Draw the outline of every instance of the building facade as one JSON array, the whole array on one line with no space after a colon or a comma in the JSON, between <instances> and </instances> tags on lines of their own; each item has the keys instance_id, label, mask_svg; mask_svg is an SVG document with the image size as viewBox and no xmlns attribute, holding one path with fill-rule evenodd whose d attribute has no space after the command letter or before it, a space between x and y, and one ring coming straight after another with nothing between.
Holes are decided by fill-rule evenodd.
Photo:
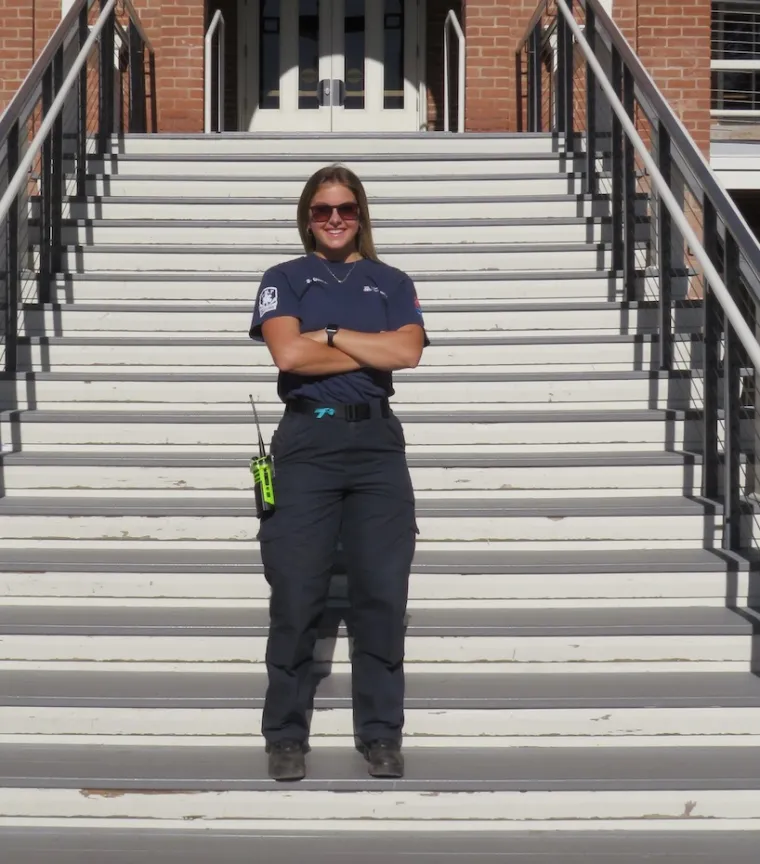
<instances>
[{"instance_id":1,"label":"building facade","mask_svg":"<svg viewBox=\"0 0 760 864\"><path fill-rule=\"evenodd\" d=\"M133 0L157 55L159 130L167 132L201 132L204 127L204 37L216 11L221 10L225 23L224 127L228 131L296 132L437 130L444 127L444 21L452 10L465 35L465 127L467 131L515 131L515 52L539 0ZM754 138L753 116L760 104L755 95L756 59L760 57L760 3L741 0L605 0L615 20L703 150L709 152L711 136L726 137L725 128L739 126L742 138ZM2 0L0 34L0 109L7 104L71 0ZM451 127L456 129L458 41L454 28L450 29Z\"/></svg>"}]
</instances>

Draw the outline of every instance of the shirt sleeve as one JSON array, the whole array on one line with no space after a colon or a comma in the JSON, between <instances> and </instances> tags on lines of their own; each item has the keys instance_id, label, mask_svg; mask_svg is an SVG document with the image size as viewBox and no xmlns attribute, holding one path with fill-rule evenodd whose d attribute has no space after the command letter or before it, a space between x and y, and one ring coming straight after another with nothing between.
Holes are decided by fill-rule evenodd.
<instances>
[{"instance_id":1,"label":"shirt sleeve","mask_svg":"<svg viewBox=\"0 0 760 864\"><path fill-rule=\"evenodd\" d=\"M264 322L273 318L286 316L300 318L300 308L299 300L292 288L286 275L279 268L273 268L265 272L259 287L253 313L249 334L254 341L263 341L263 337L261 327Z\"/></svg>"},{"instance_id":2,"label":"shirt sleeve","mask_svg":"<svg viewBox=\"0 0 760 864\"><path fill-rule=\"evenodd\" d=\"M404 275L403 279L389 299L388 316L389 330L397 330L408 324L417 324L425 330L424 317L414 284L408 276ZM431 344L425 332L425 346Z\"/></svg>"}]
</instances>

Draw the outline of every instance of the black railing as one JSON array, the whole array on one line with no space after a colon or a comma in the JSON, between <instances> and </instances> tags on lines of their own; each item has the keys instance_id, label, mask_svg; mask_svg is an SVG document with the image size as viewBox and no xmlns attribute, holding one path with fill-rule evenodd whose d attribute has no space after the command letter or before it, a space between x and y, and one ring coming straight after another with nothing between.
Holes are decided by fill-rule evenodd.
<instances>
[{"instance_id":1,"label":"black railing","mask_svg":"<svg viewBox=\"0 0 760 864\"><path fill-rule=\"evenodd\" d=\"M88 195L88 158L108 151L113 134L156 131L157 115L154 53L130 0L77 0L63 19L0 120L0 333L5 373L16 373L20 307L24 304L44 304L54 301L54 280L61 267L64 222L68 198Z\"/></svg>"},{"instance_id":2,"label":"black railing","mask_svg":"<svg viewBox=\"0 0 760 864\"><path fill-rule=\"evenodd\" d=\"M520 130L554 132L558 145L582 160L584 193L607 199L610 210L610 273L619 281L623 311L635 306L640 312L639 332L649 335L656 346L652 371L653 406L665 404L670 425L670 447L695 452L702 461L701 497L714 504L722 532L704 540L733 553L757 548L756 507L758 485L755 458L760 451L756 379L760 368L760 345L756 339L760 293L760 246L702 154L598 0L545 0L537 9L517 52L517 111Z\"/></svg>"}]
</instances>

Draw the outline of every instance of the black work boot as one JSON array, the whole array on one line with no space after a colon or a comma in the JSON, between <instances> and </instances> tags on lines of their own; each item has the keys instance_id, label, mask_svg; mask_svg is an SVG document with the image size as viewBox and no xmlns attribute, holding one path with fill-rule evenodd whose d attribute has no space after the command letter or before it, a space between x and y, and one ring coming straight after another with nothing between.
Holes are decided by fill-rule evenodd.
<instances>
[{"instance_id":1,"label":"black work boot","mask_svg":"<svg viewBox=\"0 0 760 864\"><path fill-rule=\"evenodd\" d=\"M369 765L368 770L369 776L381 778L401 778L404 774L404 763L400 743L391 739L379 739L363 745L363 754Z\"/></svg>"},{"instance_id":2,"label":"black work boot","mask_svg":"<svg viewBox=\"0 0 760 864\"><path fill-rule=\"evenodd\" d=\"M289 739L268 744L266 749L269 755L268 770L270 778L277 781L295 781L303 779L306 773L305 762L305 748L302 742L295 740Z\"/></svg>"}]
</instances>

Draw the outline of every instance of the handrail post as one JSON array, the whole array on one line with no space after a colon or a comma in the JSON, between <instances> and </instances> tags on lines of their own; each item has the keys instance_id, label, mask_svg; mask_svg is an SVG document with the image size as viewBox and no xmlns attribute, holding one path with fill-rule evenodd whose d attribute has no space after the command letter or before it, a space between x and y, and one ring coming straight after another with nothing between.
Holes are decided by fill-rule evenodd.
<instances>
[{"instance_id":1,"label":"handrail post","mask_svg":"<svg viewBox=\"0 0 760 864\"><path fill-rule=\"evenodd\" d=\"M564 27L562 32L565 42L565 47L563 56L565 67L563 71L563 78L565 89L564 107L566 114L564 122L565 138L565 148L567 152L575 152L574 129L574 49L572 32L563 15ZM567 7L571 16L573 13L573 0L566 0Z\"/></svg>"},{"instance_id":2,"label":"handrail post","mask_svg":"<svg viewBox=\"0 0 760 864\"><path fill-rule=\"evenodd\" d=\"M77 196L83 199L86 195L87 163L88 113L88 71L85 63L79 72L78 89L78 124L77 147ZM79 14L78 27L78 46L81 53L89 34L88 19L88 10L85 5Z\"/></svg>"},{"instance_id":3,"label":"handrail post","mask_svg":"<svg viewBox=\"0 0 760 864\"><path fill-rule=\"evenodd\" d=\"M590 195L595 195L597 191L596 152L596 84L594 75L590 65L587 60L586 65L586 170L586 192ZM596 49L596 18L593 8L587 4L586 8L585 33L591 51L595 53Z\"/></svg>"},{"instance_id":4,"label":"handrail post","mask_svg":"<svg viewBox=\"0 0 760 864\"><path fill-rule=\"evenodd\" d=\"M218 121L218 129L220 133L224 132L224 104L225 82L225 68L226 48L225 21L223 15L220 20L218 48L218 97L217 101Z\"/></svg>"},{"instance_id":5,"label":"handrail post","mask_svg":"<svg viewBox=\"0 0 760 864\"><path fill-rule=\"evenodd\" d=\"M625 296L628 301L634 301L636 297L636 260L635 256L636 224L635 205L636 185L634 151L633 142L626 135L623 145L623 189L624 237L623 249L624 255L623 263ZM630 119L634 120L634 86L633 77L628 67L624 65L623 72L623 105Z\"/></svg>"},{"instance_id":6,"label":"handrail post","mask_svg":"<svg viewBox=\"0 0 760 864\"><path fill-rule=\"evenodd\" d=\"M558 132L561 136L565 133L567 116L565 106L567 90L564 78L566 69L565 54L567 45L565 35L567 24L563 15L558 9L557 16L557 55L555 76L556 80L556 104L555 108L556 116L555 124Z\"/></svg>"},{"instance_id":7,"label":"handrail post","mask_svg":"<svg viewBox=\"0 0 760 864\"><path fill-rule=\"evenodd\" d=\"M11 373L17 372L18 310L20 288L19 281L19 192L12 200L8 213L6 239L7 247L5 256L7 269L5 305L5 371ZM17 169L19 161L19 123L17 120L11 128L7 141L7 167L9 179L13 177Z\"/></svg>"},{"instance_id":8,"label":"handrail post","mask_svg":"<svg viewBox=\"0 0 760 864\"><path fill-rule=\"evenodd\" d=\"M672 370L673 354L672 301L672 246L674 239L670 214L661 197L658 193L656 198L657 232L657 258L659 285L659 367L663 372ZM665 181L670 185L672 178L671 138L660 120L657 130L657 147L658 167Z\"/></svg>"},{"instance_id":9,"label":"handrail post","mask_svg":"<svg viewBox=\"0 0 760 864\"><path fill-rule=\"evenodd\" d=\"M49 303L51 292L51 234L52 212L52 135L49 131L44 140L41 153L40 201L39 232L39 303ZM53 70L51 64L45 71L42 82L42 114L43 120L49 115L54 96L53 89Z\"/></svg>"},{"instance_id":10,"label":"handrail post","mask_svg":"<svg viewBox=\"0 0 760 864\"><path fill-rule=\"evenodd\" d=\"M444 23L443 45L444 55L444 131L448 132L450 124L449 116L450 94L449 45L449 33L451 26L455 29L459 43L458 58L458 124L457 133L463 133L465 129L465 37L455 12L452 8L447 14Z\"/></svg>"},{"instance_id":11,"label":"handrail post","mask_svg":"<svg viewBox=\"0 0 760 864\"><path fill-rule=\"evenodd\" d=\"M541 44L541 19L531 33L529 40L529 47L528 64L529 84L528 105L530 114L528 123L530 132L542 132L542 103Z\"/></svg>"},{"instance_id":12,"label":"handrail post","mask_svg":"<svg viewBox=\"0 0 760 864\"><path fill-rule=\"evenodd\" d=\"M63 160L63 113L59 112L55 120L52 131L52 143L51 154L52 158L51 173L52 180L51 199L51 261L50 270L52 279L60 271L62 239L63 196L65 182ZM61 46L56 53L53 62L53 91L54 95L61 91L63 80L63 47Z\"/></svg>"},{"instance_id":13,"label":"handrail post","mask_svg":"<svg viewBox=\"0 0 760 864\"><path fill-rule=\"evenodd\" d=\"M220 133L224 131L224 73L225 51L225 22L221 10L217 9L214 15L204 38L204 131L207 135L212 132L212 69L213 39L217 34L217 127L216 131Z\"/></svg>"},{"instance_id":14,"label":"handrail post","mask_svg":"<svg viewBox=\"0 0 760 864\"><path fill-rule=\"evenodd\" d=\"M621 122L617 114L613 112L611 126L612 212L612 267L616 274L622 273L624 264L623 223L623 134ZM611 71L612 85L617 98L622 101L622 64L619 52L613 45L611 60Z\"/></svg>"},{"instance_id":15,"label":"handrail post","mask_svg":"<svg viewBox=\"0 0 760 864\"><path fill-rule=\"evenodd\" d=\"M716 499L718 495L718 473L719 463L718 440L718 405L720 324L721 314L720 305L706 277L704 278L703 319L703 471L702 493L705 498ZM714 265L718 266L718 245L717 214L710 200L705 196L703 203L703 245Z\"/></svg>"},{"instance_id":16,"label":"handrail post","mask_svg":"<svg viewBox=\"0 0 760 864\"><path fill-rule=\"evenodd\" d=\"M145 79L145 66L144 47L137 28L130 20L128 30L130 66L130 101L129 132L145 133L147 131L146 114Z\"/></svg>"},{"instance_id":17,"label":"handrail post","mask_svg":"<svg viewBox=\"0 0 760 864\"><path fill-rule=\"evenodd\" d=\"M730 322L724 317L723 405L724 414L723 505L724 509L723 528L723 549L735 551L742 547L741 477L741 382L743 359L740 342ZM735 303L739 298L739 247L730 232L725 231L723 279Z\"/></svg>"},{"instance_id":18,"label":"handrail post","mask_svg":"<svg viewBox=\"0 0 760 864\"><path fill-rule=\"evenodd\" d=\"M114 109L114 54L115 50L114 27L115 13L112 9L102 33L100 43L100 63L99 124L98 146L101 156L106 153L110 139L113 133ZM107 5L107 0L101 0L101 10Z\"/></svg>"}]
</instances>

